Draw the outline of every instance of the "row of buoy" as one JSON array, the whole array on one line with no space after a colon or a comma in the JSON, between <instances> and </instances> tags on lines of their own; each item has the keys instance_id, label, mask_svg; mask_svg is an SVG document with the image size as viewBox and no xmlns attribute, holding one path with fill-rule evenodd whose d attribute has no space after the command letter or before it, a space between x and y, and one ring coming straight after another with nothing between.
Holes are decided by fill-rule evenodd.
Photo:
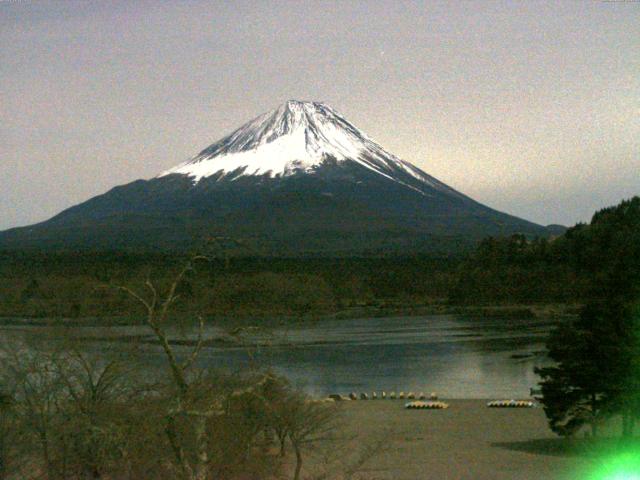
<instances>
[{"instance_id":1,"label":"row of buoy","mask_svg":"<svg viewBox=\"0 0 640 480\"><path fill-rule=\"evenodd\" d=\"M388 394L383 390L378 396L378 392L372 392L371 396L365 392L358 394L352 391L347 397L337 394L332 394L328 396L336 401L343 400L363 400L392 399L390 400L399 399L408 399L412 400L416 399L423 400L427 399L427 395L421 392L418 394L411 392L405 394L405 392L399 392L397 395L395 391ZM438 399L437 393L431 393L428 397L430 400L434 401Z\"/></svg>"},{"instance_id":2,"label":"row of buoy","mask_svg":"<svg viewBox=\"0 0 640 480\"><path fill-rule=\"evenodd\" d=\"M405 409L446 409L450 406L448 404L440 401L431 401L427 402L421 401L412 401L414 402L409 402L405 404Z\"/></svg>"},{"instance_id":3,"label":"row of buoy","mask_svg":"<svg viewBox=\"0 0 640 480\"><path fill-rule=\"evenodd\" d=\"M395 391L388 394L384 391L378 396L377 392L373 392L370 396L364 392L359 395L353 392L346 396L338 394L332 394L328 396L328 400L335 401L345 401L386 399L401 399L418 400L416 401L405 403L405 408L414 409L437 409L448 408L448 404L437 401L438 397L434 392L429 395L429 401L426 403L427 397L423 392L417 395L412 392L405 394L403 391L396 395ZM495 400L489 402L485 405L490 408L531 408L535 407L535 403L531 401L510 399L512 400Z\"/></svg>"},{"instance_id":4,"label":"row of buoy","mask_svg":"<svg viewBox=\"0 0 640 480\"><path fill-rule=\"evenodd\" d=\"M530 401L516 400L510 399L512 400L499 400L491 401L487 403L487 407L492 408L534 408L534 402Z\"/></svg>"}]
</instances>

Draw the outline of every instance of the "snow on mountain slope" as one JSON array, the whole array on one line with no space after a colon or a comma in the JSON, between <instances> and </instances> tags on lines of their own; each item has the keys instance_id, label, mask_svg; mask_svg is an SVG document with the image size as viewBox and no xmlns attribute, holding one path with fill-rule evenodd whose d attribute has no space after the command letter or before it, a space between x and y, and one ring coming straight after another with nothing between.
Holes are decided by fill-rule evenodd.
<instances>
[{"instance_id":1,"label":"snow on mountain slope","mask_svg":"<svg viewBox=\"0 0 640 480\"><path fill-rule=\"evenodd\" d=\"M0 233L0 249L78 249L114 251L191 251L213 235L247 240L253 251L271 255L371 255L414 252L457 252L488 236L501 236L519 232L533 237L549 235L544 227L491 209L449 187L415 166L389 153L324 103L289 101L273 111L259 116L204 150L187 162L148 180L138 180L119 186L63 211L45 222Z\"/></svg>"},{"instance_id":2,"label":"snow on mountain slope","mask_svg":"<svg viewBox=\"0 0 640 480\"><path fill-rule=\"evenodd\" d=\"M321 103L290 100L275 110L261 115L207 148L193 158L182 164L161 173L159 177L175 174L188 175L196 183L205 178L219 174L219 179L234 180L242 176L265 175L269 177L282 177L302 172L311 174L327 160L333 159L338 163L347 161L354 162L380 175L418 191L415 187L406 183L397 172L402 172L433 188L451 191L448 187L409 163L401 160L385 150L326 104Z\"/></svg>"}]
</instances>

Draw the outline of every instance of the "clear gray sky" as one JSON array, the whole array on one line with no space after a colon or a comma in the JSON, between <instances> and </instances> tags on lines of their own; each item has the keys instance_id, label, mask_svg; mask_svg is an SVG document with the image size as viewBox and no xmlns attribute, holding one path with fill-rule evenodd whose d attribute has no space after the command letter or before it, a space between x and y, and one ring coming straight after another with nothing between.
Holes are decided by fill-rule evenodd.
<instances>
[{"instance_id":1,"label":"clear gray sky","mask_svg":"<svg viewBox=\"0 0 640 480\"><path fill-rule=\"evenodd\" d=\"M325 101L389 150L484 204L538 222L571 224L589 219L592 211L640 193L640 2L631 0L595 1L470 1L420 2L380 1L338 2L199 1L61 2L0 0L0 229L37 222L119 184L150 177L182 161L246 121L290 99Z\"/></svg>"}]
</instances>

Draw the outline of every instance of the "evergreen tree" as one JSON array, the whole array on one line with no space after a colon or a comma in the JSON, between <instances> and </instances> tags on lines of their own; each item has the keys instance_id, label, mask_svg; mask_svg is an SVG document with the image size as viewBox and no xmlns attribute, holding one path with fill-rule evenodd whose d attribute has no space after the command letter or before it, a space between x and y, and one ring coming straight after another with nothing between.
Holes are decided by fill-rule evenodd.
<instances>
[{"instance_id":1,"label":"evergreen tree","mask_svg":"<svg viewBox=\"0 0 640 480\"><path fill-rule=\"evenodd\" d=\"M541 378L542 402L552 430L561 435L570 435L586 423L590 423L595 436L599 417L621 414L623 421L623 435L630 436L640 415L640 281L640 197L636 198L596 213L589 226L572 229L565 236L575 268L590 277L589 300L576 321L560 326L549 338L547 344L550 358L557 364L552 367L536 369Z\"/></svg>"},{"instance_id":2,"label":"evergreen tree","mask_svg":"<svg viewBox=\"0 0 640 480\"><path fill-rule=\"evenodd\" d=\"M594 325L589 311L585 309L578 320L569 324L562 325L552 333L547 343L550 358L557 364L556 366L536 369L541 378L542 403L551 428L556 433L562 435L571 435L585 424L591 424L592 434L596 436L598 419L606 393L604 378L606 374L606 366L594 355L599 341L591 330Z\"/></svg>"}]
</instances>

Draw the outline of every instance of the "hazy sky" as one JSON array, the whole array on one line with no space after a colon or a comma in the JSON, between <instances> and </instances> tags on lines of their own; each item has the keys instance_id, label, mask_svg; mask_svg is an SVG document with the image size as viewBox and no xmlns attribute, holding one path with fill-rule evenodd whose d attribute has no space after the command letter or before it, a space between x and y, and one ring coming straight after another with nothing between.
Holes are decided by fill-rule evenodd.
<instances>
[{"instance_id":1,"label":"hazy sky","mask_svg":"<svg viewBox=\"0 0 640 480\"><path fill-rule=\"evenodd\" d=\"M571 224L589 219L592 211L640 193L640 1L634 1L402 2L397 1L279 2L183 2L155 1L49 2L0 0L0 229L37 222L119 184L150 177L190 157L237 126L289 99L326 101L384 147L486 205L538 222Z\"/></svg>"}]
</instances>

